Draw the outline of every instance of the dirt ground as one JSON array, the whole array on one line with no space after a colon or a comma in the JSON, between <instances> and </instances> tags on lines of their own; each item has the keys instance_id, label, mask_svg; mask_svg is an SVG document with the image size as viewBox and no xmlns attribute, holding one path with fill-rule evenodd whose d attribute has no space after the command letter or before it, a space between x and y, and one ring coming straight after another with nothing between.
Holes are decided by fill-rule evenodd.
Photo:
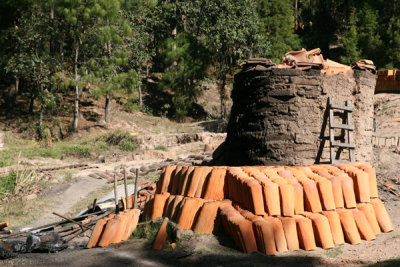
<instances>
[{"instance_id":1,"label":"dirt ground","mask_svg":"<svg viewBox=\"0 0 400 267\"><path fill-rule=\"evenodd\" d=\"M379 188L379 193L391 217L395 231L379 235L376 240L368 242L364 241L357 246L346 244L327 250L318 248L314 251L293 251L281 253L276 256L266 256L259 253L245 254L238 250L229 238L222 234L217 236L211 235L190 235L181 241L174 251L169 247L161 251L154 251L150 249L146 239L134 239L104 248L84 249L84 243L71 244L70 248L60 252L51 254L24 254L15 259L0 261L0 266L152 266L302 266L362 266L374 264L381 266L400 266L400 154L398 148L388 147L375 147L374 152ZM105 180L92 178L88 176L93 170L111 170L117 165L136 162L128 155L116 157L116 160L104 163L90 161L90 168L83 170L76 170L72 180L56 184L42 193L39 197L52 203L38 218L24 227L32 227L59 220L51 213L55 211L62 214L70 212L77 204L88 198L92 199L96 196L92 193L106 186ZM393 118L400 117L400 95L380 94L376 96L375 108L377 124L376 136L400 136L400 122L393 122ZM162 159L154 158L141 161L149 163L162 160L169 157L175 158L202 151L205 145L199 141L173 147L166 151L154 153L148 151L150 158L154 155L163 154Z\"/></svg>"},{"instance_id":2,"label":"dirt ground","mask_svg":"<svg viewBox=\"0 0 400 267\"><path fill-rule=\"evenodd\" d=\"M394 199L385 203L395 228L393 232L378 235L376 240L367 242L363 241L358 245L345 244L328 250L318 248L314 251L306 251L302 250L280 253L276 256L266 256L259 253L245 254L238 250L230 239L222 234L217 236L211 235L191 235L183 239L177 249L173 250L169 247L161 251L154 251L150 249L146 239L134 239L104 248L85 249L77 243L77 246L57 253L49 254L34 253L23 255L16 259L0 262L0 266L17 265L30 266L129 266L323 266L363 266L377 264L377 266L400 266L400 226L399 199Z\"/></svg>"}]
</instances>

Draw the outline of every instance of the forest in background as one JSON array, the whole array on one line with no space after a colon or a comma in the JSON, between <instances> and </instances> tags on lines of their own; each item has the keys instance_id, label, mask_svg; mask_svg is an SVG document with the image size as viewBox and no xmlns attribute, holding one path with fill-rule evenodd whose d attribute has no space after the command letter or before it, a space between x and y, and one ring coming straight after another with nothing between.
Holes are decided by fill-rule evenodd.
<instances>
[{"instance_id":1,"label":"forest in background","mask_svg":"<svg viewBox=\"0 0 400 267\"><path fill-rule=\"evenodd\" d=\"M208 80L218 86L221 117L226 118L228 111L225 103L229 98L227 87L231 86L233 74L238 70L238 64L249 57L267 57L278 63L285 52L293 50L320 48L324 57L347 64L362 58L372 59L379 69L400 68L400 1L310 0L96 0L1 0L0 8L0 103L5 110L12 113L17 101L25 102L26 111L40 130L46 122L48 114L56 114L66 99L71 99L71 131L79 128L79 110L83 95L104 100L104 120L109 123L112 99L117 95L125 95L124 109L145 111L149 109L144 97L153 100L159 99L161 95L168 95L170 99L157 102L157 108L152 109L153 115L166 115L180 121L195 112L195 101L201 90L201 83Z\"/></svg>"}]
</instances>

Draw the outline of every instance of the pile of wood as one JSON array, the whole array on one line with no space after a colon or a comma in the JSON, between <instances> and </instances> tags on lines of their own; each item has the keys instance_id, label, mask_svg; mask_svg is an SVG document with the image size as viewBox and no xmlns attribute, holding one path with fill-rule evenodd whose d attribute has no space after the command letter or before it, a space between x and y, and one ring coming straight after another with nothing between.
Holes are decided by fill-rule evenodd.
<instances>
[{"instance_id":1,"label":"pile of wood","mask_svg":"<svg viewBox=\"0 0 400 267\"><path fill-rule=\"evenodd\" d=\"M378 196L377 183L375 169L367 163L353 163L352 164L320 165L293 167L267 167L263 166L243 167L215 167L169 166L163 169L156 188L156 194L147 197L142 219L155 219L161 217L167 217L176 222L181 229L191 229L197 233L213 233L221 226L244 252L258 251L271 255L280 252L299 249L312 250L319 246L326 249L345 243L358 244L363 239L369 241L374 239L382 232L388 232L394 229L384 205Z\"/></svg>"}]
</instances>

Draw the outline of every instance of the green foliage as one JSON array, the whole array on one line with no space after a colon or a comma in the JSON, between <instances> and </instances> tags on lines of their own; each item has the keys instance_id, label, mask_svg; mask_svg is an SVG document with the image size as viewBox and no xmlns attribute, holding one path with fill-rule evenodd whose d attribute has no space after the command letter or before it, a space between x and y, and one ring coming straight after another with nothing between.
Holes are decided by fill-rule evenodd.
<instances>
[{"instance_id":1,"label":"green foliage","mask_svg":"<svg viewBox=\"0 0 400 267\"><path fill-rule=\"evenodd\" d=\"M301 41L299 36L294 31L294 25L295 23L293 13L293 1L289 0L259 0L257 3L257 10L264 35L268 37L268 41L272 44L270 48L265 55L276 63L279 63L281 59L286 52L301 49Z\"/></svg>"},{"instance_id":2,"label":"green foliage","mask_svg":"<svg viewBox=\"0 0 400 267\"><path fill-rule=\"evenodd\" d=\"M128 151L134 151L136 148L134 144L131 141L125 140L123 141L118 145L121 150Z\"/></svg>"},{"instance_id":3,"label":"green foliage","mask_svg":"<svg viewBox=\"0 0 400 267\"><path fill-rule=\"evenodd\" d=\"M156 150L167 151L168 149L164 146L160 145L155 147Z\"/></svg>"},{"instance_id":4,"label":"green foliage","mask_svg":"<svg viewBox=\"0 0 400 267\"><path fill-rule=\"evenodd\" d=\"M90 155L91 149L90 147L79 145L72 145L74 146L69 146L63 149L63 153L64 153L67 155L71 155L83 157L87 157Z\"/></svg>"},{"instance_id":5,"label":"green foliage","mask_svg":"<svg viewBox=\"0 0 400 267\"><path fill-rule=\"evenodd\" d=\"M350 64L355 61L357 61L360 57L360 50L358 46L357 23L357 18L354 10L351 15L350 17L349 28L346 33L343 39L342 40L343 44L344 54L345 55L341 56L341 61L345 64Z\"/></svg>"},{"instance_id":6,"label":"green foliage","mask_svg":"<svg viewBox=\"0 0 400 267\"><path fill-rule=\"evenodd\" d=\"M387 34L389 38L388 57L388 61L385 66L387 68L396 68L396 69L400 68L400 19L396 16L395 16L390 19L389 27L387 30Z\"/></svg>"},{"instance_id":7,"label":"green foliage","mask_svg":"<svg viewBox=\"0 0 400 267\"><path fill-rule=\"evenodd\" d=\"M164 51L164 62L168 69L164 73L163 78L159 86L164 89L170 89L174 94L172 100L176 111L175 114L176 119L181 120L187 115L188 111L198 94L198 85L206 73L206 69L209 63L206 49L202 45L198 43L196 39L184 33L177 34L176 40L167 38Z\"/></svg>"},{"instance_id":8,"label":"green foliage","mask_svg":"<svg viewBox=\"0 0 400 267\"><path fill-rule=\"evenodd\" d=\"M17 175L18 174L14 171L10 171L6 176L0 177L0 199L2 199L13 193L14 191Z\"/></svg>"},{"instance_id":9,"label":"green foliage","mask_svg":"<svg viewBox=\"0 0 400 267\"><path fill-rule=\"evenodd\" d=\"M246 0L218 0L214 1L200 1L201 5L199 16L200 20L198 23L199 31L202 35L202 39L204 46L208 48L210 55L215 66L215 75L218 81L220 94L221 106L221 117L226 117L225 101L227 97L225 88L227 75L232 73L236 69L239 62L246 58L260 54L264 54L267 49L265 40L260 33L260 26L256 10L254 1Z\"/></svg>"}]
</instances>

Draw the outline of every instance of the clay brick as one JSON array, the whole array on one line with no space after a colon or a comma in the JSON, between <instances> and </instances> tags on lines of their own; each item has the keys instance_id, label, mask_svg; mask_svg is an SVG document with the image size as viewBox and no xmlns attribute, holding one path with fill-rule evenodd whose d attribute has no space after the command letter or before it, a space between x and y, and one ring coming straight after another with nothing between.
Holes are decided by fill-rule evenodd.
<instances>
[{"instance_id":1,"label":"clay brick","mask_svg":"<svg viewBox=\"0 0 400 267\"><path fill-rule=\"evenodd\" d=\"M204 201L203 199L195 198L185 198L183 202L182 207L180 211L180 213L176 221L179 227L184 230L188 230L191 229L194 222L196 216Z\"/></svg>"},{"instance_id":2,"label":"clay brick","mask_svg":"<svg viewBox=\"0 0 400 267\"><path fill-rule=\"evenodd\" d=\"M313 230L312 224L311 220L303 216L299 215L295 215L296 224L300 247L305 250L314 250L316 249L316 245Z\"/></svg>"},{"instance_id":3,"label":"clay brick","mask_svg":"<svg viewBox=\"0 0 400 267\"><path fill-rule=\"evenodd\" d=\"M284 169L279 171L278 174L286 179L287 182L293 186L294 192L294 199L295 205L294 210L294 214L304 214L304 191L303 187L297 180L293 175L292 171L288 169Z\"/></svg>"},{"instance_id":4,"label":"clay brick","mask_svg":"<svg viewBox=\"0 0 400 267\"><path fill-rule=\"evenodd\" d=\"M178 183L176 195L183 195L184 189L183 191L183 186L185 183L185 179L187 180L188 175L189 171L194 167L190 166L183 166L181 172L181 173L178 180L179 181Z\"/></svg>"},{"instance_id":5,"label":"clay brick","mask_svg":"<svg viewBox=\"0 0 400 267\"><path fill-rule=\"evenodd\" d=\"M168 235L167 234L167 226L168 222L166 219L161 225L154 242L152 248L154 250L161 250L163 247L166 241Z\"/></svg>"},{"instance_id":6,"label":"clay brick","mask_svg":"<svg viewBox=\"0 0 400 267\"><path fill-rule=\"evenodd\" d=\"M276 248L278 252L284 252L288 251L288 248L286 239L285 234L281 220L280 220L277 218L268 216L264 216L264 219L272 224L274 235Z\"/></svg>"},{"instance_id":7,"label":"clay brick","mask_svg":"<svg viewBox=\"0 0 400 267\"><path fill-rule=\"evenodd\" d=\"M278 217L281 221L284 231L288 248L290 250L299 250L299 243L297 231L295 218L291 217Z\"/></svg>"},{"instance_id":8,"label":"clay brick","mask_svg":"<svg viewBox=\"0 0 400 267\"><path fill-rule=\"evenodd\" d=\"M154 195L153 207L151 217L152 221L153 220L157 218L162 217L163 215L165 204L170 194L167 192L162 193L164 194L158 194Z\"/></svg>"},{"instance_id":9,"label":"clay brick","mask_svg":"<svg viewBox=\"0 0 400 267\"><path fill-rule=\"evenodd\" d=\"M335 211L323 211L322 214L328 219L332 235L333 239L335 245L339 245L344 244L344 236L343 231L338 213Z\"/></svg>"},{"instance_id":10,"label":"clay brick","mask_svg":"<svg viewBox=\"0 0 400 267\"><path fill-rule=\"evenodd\" d=\"M221 200L225 198L224 189L225 191L225 184L226 168L213 168L209 176L208 176L204 185L205 187L205 192L203 197L204 199L215 200Z\"/></svg>"},{"instance_id":11,"label":"clay brick","mask_svg":"<svg viewBox=\"0 0 400 267\"><path fill-rule=\"evenodd\" d=\"M249 253L257 251L257 245L252 226L252 223L246 219L230 205L225 205L221 210L222 220L223 226L226 232L233 238L235 242L244 252Z\"/></svg>"},{"instance_id":12,"label":"clay brick","mask_svg":"<svg viewBox=\"0 0 400 267\"><path fill-rule=\"evenodd\" d=\"M264 207L264 203L262 189L261 185L255 180L249 180L249 182L247 184L248 188L249 186L249 191L251 198L252 203L251 204L253 208L254 213L257 215L263 215L265 212Z\"/></svg>"},{"instance_id":13,"label":"clay brick","mask_svg":"<svg viewBox=\"0 0 400 267\"><path fill-rule=\"evenodd\" d=\"M291 184L281 183L283 184L279 184L280 195L281 205L281 211L283 216L293 216L294 214L295 203L293 202L295 201L294 196L294 189L292 185Z\"/></svg>"},{"instance_id":14,"label":"clay brick","mask_svg":"<svg viewBox=\"0 0 400 267\"><path fill-rule=\"evenodd\" d=\"M163 193L168 191L168 188L170 183L171 177L173 173L176 168L176 166L172 165L164 168L163 169L159 179L156 185L156 193L159 194Z\"/></svg>"},{"instance_id":15,"label":"clay brick","mask_svg":"<svg viewBox=\"0 0 400 267\"><path fill-rule=\"evenodd\" d=\"M246 253L250 253L258 251L257 250L257 246L256 241L254 235L252 224L251 222L243 218L239 221L238 221L237 225L239 229L240 236L243 241L244 246L244 250Z\"/></svg>"},{"instance_id":16,"label":"clay brick","mask_svg":"<svg viewBox=\"0 0 400 267\"><path fill-rule=\"evenodd\" d=\"M179 215L181 206L183 202L184 198L183 196L175 196L173 203L171 207L170 219L176 222Z\"/></svg>"},{"instance_id":17,"label":"clay brick","mask_svg":"<svg viewBox=\"0 0 400 267\"><path fill-rule=\"evenodd\" d=\"M170 218L171 218L172 210L174 201L176 197L175 195L170 195L168 198L164 207L163 217Z\"/></svg>"},{"instance_id":18,"label":"clay brick","mask_svg":"<svg viewBox=\"0 0 400 267\"><path fill-rule=\"evenodd\" d=\"M108 218L104 218L97 221L95 226L92 232L87 245L86 248L91 248L96 246L103 232L104 228L106 224L109 219Z\"/></svg>"},{"instance_id":19,"label":"clay brick","mask_svg":"<svg viewBox=\"0 0 400 267\"><path fill-rule=\"evenodd\" d=\"M319 193L315 182L311 180L308 181L303 183L303 187L305 194L305 210L312 212L320 212L322 211L322 207L321 202L319 197Z\"/></svg>"},{"instance_id":20,"label":"clay brick","mask_svg":"<svg viewBox=\"0 0 400 267\"><path fill-rule=\"evenodd\" d=\"M128 211L129 213L129 219L125 232L125 234L122 240L128 240L137 227L140 216L140 210L138 209L133 209Z\"/></svg>"},{"instance_id":21,"label":"clay brick","mask_svg":"<svg viewBox=\"0 0 400 267\"><path fill-rule=\"evenodd\" d=\"M267 207L268 214L272 216L276 216L281 215L280 202L279 186L273 182L263 185L263 190L265 206Z\"/></svg>"},{"instance_id":22,"label":"clay brick","mask_svg":"<svg viewBox=\"0 0 400 267\"><path fill-rule=\"evenodd\" d=\"M254 222L253 221L253 225L255 236L257 236L258 237L257 242L258 250L262 253L266 254L267 255L276 255L276 250L274 234L273 227L271 223L267 221L263 220L258 220Z\"/></svg>"},{"instance_id":23,"label":"clay brick","mask_svg":"<svg viewBox=\"0 0 400 267\"><path fill-rule=\"evenodd\" d=\"M362 211L367 219L369 224L375 235L381 234L381 232L377 219L373 206L369 203L358 203L357 206L358 209Z\"/></svg>"},{"instance_id":24,"label":"clay brick","mask_svg":"<svg viewBox=\"0 0 400 267\"><path fill-rule=\"evenodd\" d=\"M353 184L353 180L349 177L341 176L342 188L343 196L346 209L347 208L355 208L356 206L356 200L354 188Z\"/></svg>"},{"instance_id":25,"label":"clay brick","mask_svg":"<svg viewBox=\"0 0 400 267\"><path fill-rule=\"evenodd\" d=\"M128 213L127 211L123 212L120 212L118 215L120 219L120 224L111 242L111 243L116 244L114 243L119 243L123 240L126 228L127 227L129 218Z\"/></svg>"},{"instance_id":26,"label":"clay brick","mask_svg":"<svg viewBox=\"0 0 400 267\"><path fill-rule=\"evenodd\" d=\"M119 228L121 221L120 217L117 215L112 219L108 220L101 236L98 243L98 246L103 247L107 246L111 243Z\"/></svg>"},{"instance_id":27,"label":"clay brick","mask_svg":"<svg viewBox=\"0 0 400 267\"><path fill-rule=\"evenodd\" d=\"M316 243L324 249L334 248L334 242L329 222L328 218L318 213L310 213L308 212L304 214L307 218L311 219L313 227L314 232L314 236L316 240Z\"/></svg>"},{"instance_id":28,"label":"clay brick","mask_svg":"<svg viewBox=\"0 0 400 267\"><path fill-rule=\"evenodd\" d=\"M182 186L181 185L179 195L183 195L186 196L186 194L188 191L191 181L193 174L193 172L195 168L194 166L189 166L187 170L183 179L183 182L181 182Z\"/></svg>"},{"instance_id":29,"label":"clay brick","mask_svg":"<svg viewBox=\"0 0 400 267\"><path fill-rule=\"evenodd\" d=\"M168 188L168 192L173 195L177 195L179 186L180 178L182 172L183 166L176 166L175 170L172 173L170 183Z\"/></svg>"},{"instance_id":30,"label":"clay brick","mask_svg":"<svg viewBox=\"0 0 400 267\"><path fill-rule=\"evenodd\" d=\"M338 167L343 170L353 179L354 189L355 194L357 201L362 203L365 202L367 203L370 202L369 178L367 173L364 172L357 168L348 165L340 164L339 163Z\"/></svg>"},{"instance_id":31,"label":"clay brick","mask_svg":"<svg viewBox=\"0 0 400 267\"><path fill-rule=\"evenodd\" d=\"M202 174L206 167L196 167L192 175L192 179L190 181L187 192L186 191L186 196L190 197L194 197L196 192L199 181L201 178Z\"/></svg>"},{"instance_id":32,"label":"clay brick","mask_svg":"<svg viewBox=\"0 0 400 267\"><path fill-rule=\"evenodd\" d=\"M344 200L342 186L342 182L340 177L333 176L330 180L332 185L333 197L334 197L335 205L336 208L344 208Z\"/></svg>"},{"instance_id":33,"label":"clay brick","mask_svg":"<svg viewBox=\"0 0 400 267\"><path fill-rule=\"evenodd\" d=\"M372 167L365 164L360 166L361 169L368 174L369 185L370 197L373 198L378 198L378 194L377 181L375 168Z\"/></svg>"},{"instance_id":34,"label":"clay brick","mask_svg":"<svg viewBox=\"0 0 400 267\"><path fill-rule=\"evenodd\" d=\"M352 209L338 209L337 211L339 215L346 241L354 245L357 244L361 243L361 238L357 228L353 214L351 210Z\"/></svg>"},{"instance_id":35,"label":"clay brick","mask_svg":"<svg viewBox=\"0 0 400 267\"><path fill-rule=\"evenodd\" d=\"M359 232L362 239L369 241L376 239L376 237L365 216L361 211L357 209L353 209L352 212Z\"/></svg>"},{"instance_id":36,"label":"clay brick","mask_svg":"<svg viewBox=\"0 0 400 267\"><path fill-rule=\"evenodd\" d=\"M372 198L371 203L374 209L376 216L378 222L380 227L383 232L389 232L394 230L391 220L387 212L383 203L380 199L373 199Z\"/></svg>"},{"instance_id":37,"label":"clay brick","mask_svg":"<svg viewBox=\"0 0 400 267\"><path fill-rule=\"evenodd\" d=\"M220 201L209 201L211 202L204 203L199 212L199 215L193 226L193 231L198 234L209 234L213 232L216 224L217 218L218 209L221 203Z\"/></svg>"},{"instance_id":38,"label":"clay brick","mask_svg":"<svg viewBox=\"0 0 400 267\"><path fill-rule=\"evenodd\" d=\"M204 186L206 179L209 175L212 170L212 168L210 167L205 167L205 169L203 171L199 180L197 188L194 196L197 198L199 198L203 196L205 188L204 187Z\"/></svg>"}]
</instances>

